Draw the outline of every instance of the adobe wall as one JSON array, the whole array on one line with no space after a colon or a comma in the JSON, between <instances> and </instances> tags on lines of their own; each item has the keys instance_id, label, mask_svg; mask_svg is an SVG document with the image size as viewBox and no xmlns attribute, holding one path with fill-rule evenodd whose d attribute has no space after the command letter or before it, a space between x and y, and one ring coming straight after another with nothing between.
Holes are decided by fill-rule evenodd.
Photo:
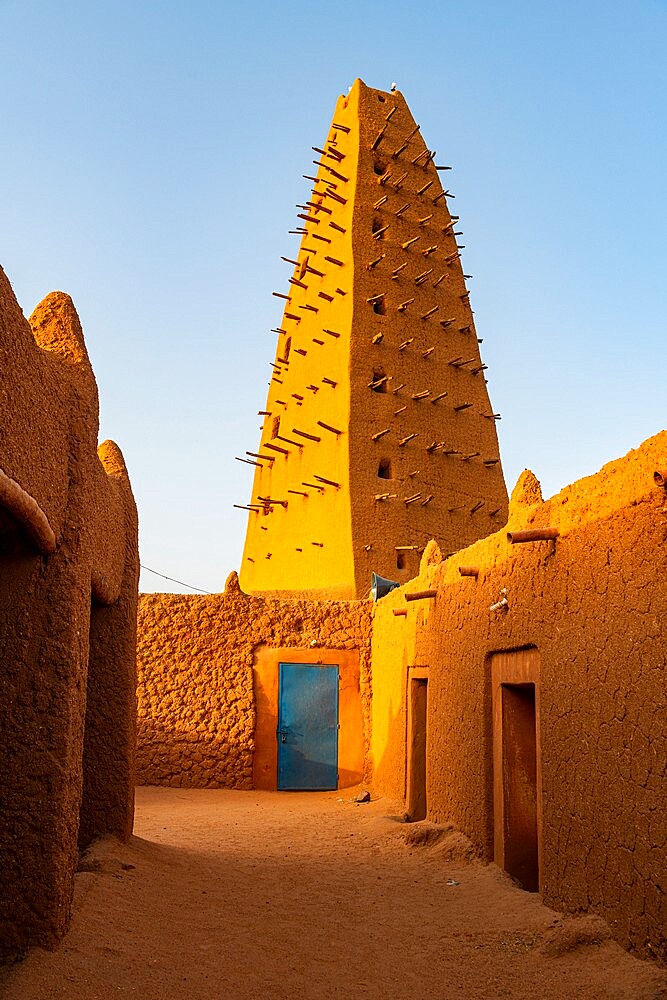
<instances>
[{"instance_id":1,"label":"adobe wall","mask_svg":"<svg viewBox=\"0 0 667 1000\"><path fill-rule=\"evenodd\" d=\"M367 756L370 716L370 643L371 611L369 602L328 602L290 601L248 596L239 589L237 575L230 574L224 594L203 596L146 593L140 596L138 630L138 711L137 782L185 787L252 788L258 705L262 711L262 692L257 682L270 676L267 670L289 655L302 662L316 662L339 650L349 658L357 650L356 694L366 723L361 734L353 721L348 728L350 744L357 733L362 746L362 765ZM260 733L268 732L267 745L259 747L267 760L269 739L275 744L275 727L261 719ZM268 771L263 780L256 769L257 787L271 787ZM344 746L340 766L346 759Z\"/></svg>"},{"instance_id":2,"label":"adobe wall","mask_svg":"<svg viewBox=\"0 0 667 1000\"><path fill-rule=\"evenodd\" d=\"M667 467L667 433L662 432L625 456L542 504L537 482L529 472L522 475L511 499L509 529L552 526L560 529L559 539L510 546L505 529L441 562L435 546L425 551L420 577L376 604L372 647L374 788L383 795L404 796L406 788L406 683L409 666L425 667L428 678L427 794L429 819L439 822L454 822L488 859L493 857L493 748L491 655L534 646L538 650L542 799L542 889L546 903L569 911L592 910L605 917L619 941L645 955L665 955L667 844L664 772L667 748L665 660L667 609L667 494L653 482L653 470ZM406 603L405 592L436 588L437 598ZM459 566L479 568L478 578L459 576ZM505 595L507 610L489 611ZM406 617L394 617L393 609L407 609Z\"/></svg>"},{"instance_id":3,"label":"adobe wall","mask_svg":"<svg viewBox=\"0 0 667 1000\"><path fill-rule=\"evenodd\" d=\"M0 960L16 956L32 945L52 946L63 934L69 921L78 848L102 833L127 837L132 830L136 600L138 564L136 509L122 455L112 441L98 447L98 398L79 320L70 298L62 293L50 293L26 321L4 274L0 269L0 410L3 432L0 438L0 800L3 804L0 831Z\"/></svg>"}]
</instances>

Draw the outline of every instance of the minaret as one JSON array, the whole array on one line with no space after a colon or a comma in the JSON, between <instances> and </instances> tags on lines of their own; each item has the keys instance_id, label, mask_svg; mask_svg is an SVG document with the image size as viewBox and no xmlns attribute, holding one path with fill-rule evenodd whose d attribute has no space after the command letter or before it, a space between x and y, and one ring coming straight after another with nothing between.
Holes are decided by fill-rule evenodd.
<instances>
[{"instance_id":1,"label":"minaret","mask_svg":"<svg viewBox=\"0 0 667 1000\"><path fill-rule=\"evenodd\" d=\"M312 194L299 209L300 250L287 263L293 269L285 292L276 293L286 304L279 328L260 444L244 458L256 464L240 581L246 593L307 593L309 597L352 599L369 595L372 571L401 583L416 575L423 546L433 537L445 556L500 528L507 516L507 494L499 458L497 434L457 242L458 217L451 214L438 169L401 94L373 90L358 79L347 96L339 98L326 140L315 150Z\"/></svg>"}]
</instances>

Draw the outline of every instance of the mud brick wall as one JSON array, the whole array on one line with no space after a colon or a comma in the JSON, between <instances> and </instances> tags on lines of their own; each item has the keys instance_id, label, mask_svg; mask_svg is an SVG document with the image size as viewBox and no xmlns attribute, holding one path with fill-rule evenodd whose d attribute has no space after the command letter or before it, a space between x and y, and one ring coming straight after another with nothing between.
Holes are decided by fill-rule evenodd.
<instances>
[{"instance_id":1,"label":"mud brick wall","mask_svg":"<svg viewBox=\"0 0 667 1000\"><path fill-rule=\"evenodd\" d=\"M263 647L321 647L344 650L359 649L360 661L360 688L367 735L370 730L370 603L287 601L247 596L240 591L236 574L230 574L224 594L208 596L145 594L140 597L138 633L138 723L137 778L140 783L185 787L252 788L255 717L253 690L253 664L256 651Z\"/></svg>"},{"instance_id":2,"label":"mud brick wall","mask_svg":"<svg viewBox=\"0 0 667 1000\"><path fill-rule=\"evenodd\" d=\"M540 663L539 700L543 817L541 885L546 903L571 911L592 910L605 917L619 941L644 955L665 955L667 848L665 763L667 759L666 641L667 619L667 493L653 483L653 470L667 467L667 433L663 432L626 456L542 504L538 483L530 473L523 473L511 498L509 530L551 526L560 530L559 539L511 546L505 529L441 562L435 545L425 551L420 577L384 598L375 608L373 643L373 758L375 791L401 797L406 791L406 677L410 665L428 668L427 794L429 819L457 824L489 859L493 857L494 832L491 656L498 652L536 647ZM406 603L405 590L437 589L437 598ZM460 565L479 569L477 578L459 576ZM505 591L507 609L490 611ZM393 617L393 608L408 608L407 617Z\"/></svg>"}]
</instances>

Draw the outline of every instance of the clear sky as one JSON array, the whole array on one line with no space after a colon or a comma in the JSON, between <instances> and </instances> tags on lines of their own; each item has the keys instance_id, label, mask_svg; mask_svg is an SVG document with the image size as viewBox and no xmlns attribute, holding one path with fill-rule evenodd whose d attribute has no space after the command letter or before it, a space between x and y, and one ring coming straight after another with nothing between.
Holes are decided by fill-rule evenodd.
<instances>
[{"instance_id":1,"label":"clear sky","mask_svg":"<svg viewBox=\"0 0 667 1000\"><path fill-rule=\"evenodd\" d=\"M503 415L498 427L505 474L510 490L524 466L534 469L547 497L665 427L666 318L667 158L667 4L664 0L549 2L521 0L318 3L210 0L0 0L0 77L2 140L0 163L0 258L26 315L50 289L67 290L77 305L100 389L102 438L116 439L125 454L139 508L142 563L207 591L219 591L241 557L246 515L231 506L249 499L252 469L233 460L259 442L257 410L263 407L281 307L272 290L284 290L296 238L288 235L307 190L313 145L322 144L336 101L358 76L379 89L397 82L438 161L454 166L447 179L464 234L464 260L494 408ZM144 572L143 590L182 590Z\"/></svg>"}]
</instances>

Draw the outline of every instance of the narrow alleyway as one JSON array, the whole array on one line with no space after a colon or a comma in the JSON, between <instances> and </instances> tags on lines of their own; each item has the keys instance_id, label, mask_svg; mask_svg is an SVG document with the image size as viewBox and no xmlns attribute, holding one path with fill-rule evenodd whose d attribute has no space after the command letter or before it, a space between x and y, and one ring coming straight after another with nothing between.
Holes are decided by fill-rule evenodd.
<instances>
[{"instance_id":1,"label":"narrow alleyway","mask_svg":"<svg viewBox=\"0 0 667 1000\"><path fill-rule=\"evenodd\" d=\"M520 891L495 868L470 859L466 841L457 834L442 835L427 824L399 823L398 807L382 800L356 806L350 793L268 793L142 788L137 791L136 837L130 845L102 842L88 852L77 880L75 916L70 933L56 953L35 952L0 982L0 995L7 1000L110 1000L115 997L148 1000L229 1000L337 998L515 998L652 1000L667 997L667 974L650 964L637 962L604 936L604 929L593 917L567 920L543 906L537 896Z\"/></svg>"}]
</instances>

